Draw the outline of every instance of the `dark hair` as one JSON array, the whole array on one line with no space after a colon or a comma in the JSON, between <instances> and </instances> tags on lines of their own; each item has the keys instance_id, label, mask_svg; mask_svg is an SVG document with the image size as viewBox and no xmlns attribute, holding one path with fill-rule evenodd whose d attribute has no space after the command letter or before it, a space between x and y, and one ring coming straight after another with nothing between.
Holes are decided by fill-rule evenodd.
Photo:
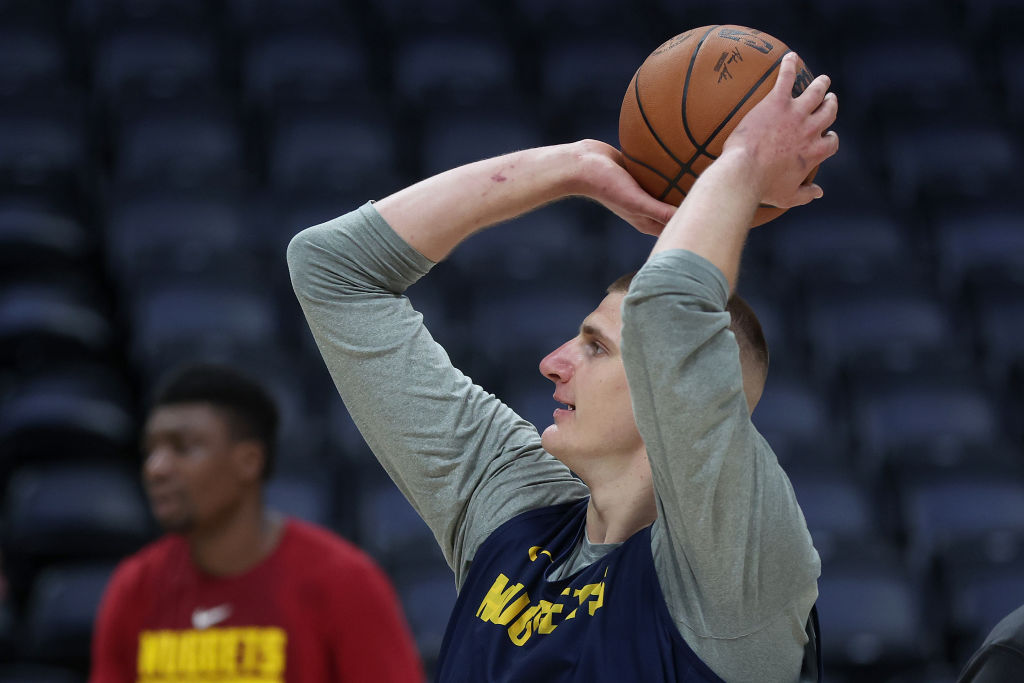
<instances>
[{"instance_id":1,"label":"dark hair","mask_svg":"<svg viewBox=\"0 0 1024 683\"><path fill-rule=\"evenodd\" d=\"M757 367L761 370L762 378L766 377L769 364L769 354L767 342L760 323L753 309L746 300L737 294L732 294L727 303L726 310L731 316L730 328L735 335L742 354L747 354L750 359L756 363ZM627 292L637 271L622 275L609 285L606 290L607 294L623 292Z\"/></svg>"},{"instance_id":2,"label":"dark hair","mask_svg":"<svg viewBox=\"0 0 1024 683\"><path fill-rule=\"evenodd\" d=\"M263 444L265 455L262 477L265 481L271 476L274 465L279 415L275 401L264 387L254 379L233 368L209 363L196 363L179 367L167 375L159 384L152 407L189 403L209 403L224 412L233 438L237 440L255 439Z\"/></svg>"},{"instance_id":3,"label":"dark hair","mask_svg":"<svg viewBox=\"0 0 1024 683\"><path fill-rule=\"evenodd\" d=\"M751 354L751 359L755 361L762 374L762 378L767 376L770 358L768 346L759 320L750 304L738 294L732 294L729 299L725 310L730 313L731 319L730 327L737 339L738 344L742 352Z\"/></svg>"}]
</instances>

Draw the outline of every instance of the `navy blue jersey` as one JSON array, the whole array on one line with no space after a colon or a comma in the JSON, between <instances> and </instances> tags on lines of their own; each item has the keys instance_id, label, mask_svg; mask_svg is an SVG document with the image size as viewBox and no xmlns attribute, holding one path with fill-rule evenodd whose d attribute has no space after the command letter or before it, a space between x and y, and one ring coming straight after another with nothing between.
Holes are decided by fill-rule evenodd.
<instances>
[{"instance_id":1,"label":"navy blue jersey","mask_svg":"<svg viewBox=\"0 0 1024 683\"><path fill-rule=\"evenodd\" d=\"M721 682L684 641L670 615L657 578L651 549L650 526L640 531L599 560L564 579L550 579L553 569L567 560L585 532L587 500L528 511L504 523L479 547L448 625L438 662L438 682L606 681L658 681Z\"/></svg>"}]
</instances>

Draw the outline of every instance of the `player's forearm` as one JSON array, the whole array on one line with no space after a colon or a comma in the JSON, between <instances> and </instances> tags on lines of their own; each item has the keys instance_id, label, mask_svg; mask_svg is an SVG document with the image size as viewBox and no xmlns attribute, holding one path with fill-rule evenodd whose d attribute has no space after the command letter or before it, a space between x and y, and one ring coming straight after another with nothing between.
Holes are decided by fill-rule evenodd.
<instances>
[{"instance_id":1,"label":"player's forearm","mask_svg":"<svg viewBox=\"0 0 1024 683\"><path fill-rule=\"evenodd\" d=\"M702 256L713 264L725 275L731 291L735 289L743 246L759 201L759 189L756 184L750 158L741 149L726 152L707 169L694 184L686 199L668 223L652 250L652 255L669 249L685 249Z\"/></svg>"},{"instance_id":2,"label":"player's forearm","mask_svg":"<svg viewBox=\"0 0 1024 683\"><path fill-rule=\"evenodd\" d=\"M442 173L403 189L377 202L376 208L398 234L409 244L432 261L440 261L463 240L478 230L515 217L549 202L565 197L575 191L582 157L572 144L566 144L525 150L468 164Z\"/></svg>"}]
</instances>

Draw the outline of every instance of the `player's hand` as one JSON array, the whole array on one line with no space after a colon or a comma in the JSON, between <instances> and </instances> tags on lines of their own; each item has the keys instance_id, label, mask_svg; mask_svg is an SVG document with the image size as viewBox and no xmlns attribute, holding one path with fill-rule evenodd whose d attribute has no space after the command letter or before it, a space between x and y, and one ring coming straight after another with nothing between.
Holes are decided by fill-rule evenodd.
<instances>
[{"instance_id":1,"label":"player's hand","mask_svg":"<svg viewBox=\"0 0 1024 683\"><path fill-rule=\"evenodd\" d=\"M725 143L723 154L739 148L751 156L760 200L764 203L781 208L787 208L808 203L822 196L822 188L814 183L804 183L811 170L838 151L838 134L827 129L836 121L838 103L836 95L829 91L831 82L828 76L820 75L796 98L791 95L796 76L797 55L789 52L782 60L778 77L772 91L747 113Z\"/></svg>"},{"instance_id":2,"label":"player's hand","mask_svg":"<svg viewBox=\"0 0 1024 683\"><path fill-rule=\"evenodd\" d=\"M641 232L650 235L659 235L676 210L675 206L660 201L643 190L625 168L621 152L612 146L598 140L582 140L573 146L579 165L576 194L582 195L600 203Z\"/></svg>"}]
</instances>

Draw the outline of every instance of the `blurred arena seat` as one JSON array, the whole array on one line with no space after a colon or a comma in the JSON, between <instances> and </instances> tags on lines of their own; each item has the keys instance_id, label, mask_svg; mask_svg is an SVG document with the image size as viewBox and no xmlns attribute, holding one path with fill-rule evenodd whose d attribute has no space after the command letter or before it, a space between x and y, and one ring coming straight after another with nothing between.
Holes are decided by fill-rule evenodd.
<instances>
[{"instance_id":1,"label":"blurred arena seat","mask_svg":"<svg viewBox=\"0 0 1024 683\"><path fill-rule=\"evenodd\" d=\"M841 444L845 443L845 432L832 413L828 395L820 386L795 373L771 372L760 400L752 415L752 421L771 446L781 464L788 469L809 466L837 465L845 460L847 454Z\"/></svg>"},{"instance_id":2,"label":"blurred arena seat","mask_svg":"<svg viewBox=\"0 0 1024 683\"><path fill-rule=\"evenodd\" d=\"M861 548L877 541L881 524L877 510L878 506L867 484L849 467L821 464L787 468L794 491L802 509L815 545L824 563L837 556L849 556Z\"/></svg>"},{"instance_id":3,"label":"blurred arena seat","mask_svg":"<svg viewBox=\"0 0 1024 683\"><path fill-rule=\"evenodd\" d=\"M415 568L417 573L430 565L446 566L442 553L429 528L394 484L389 481L362 492L359 510L359 536L365 549L389 572L397 573L403 569Z\"/></svg>"},{"instance_id":4,"label":"blurred arena seat","mask_svg":"<svg viewBox=\"0 0 1024 683\"><path fill-rule=\"evenodd\" d=\"M985 197L996 187L1005 184L1013 175L1017 156L1014 139L1001 127L983 122L979 123L917 123L896 127L888 133L885 159L890 177L890 192L895 201L904 207L919 202L945 201L959 197L973 199ZM946 163L950 158L957 159L955 164Z\"/></svg>"},{"instance_id":5,"label":"blurred arena seat","mask_svg":"<svg viewBox=\"0 0 1024 683\"><path fill-rule=\"evenodd\" d=\"M59 36L40 28L23 25L5 23L0 30L0 97L9 97L29 93L50 87L55 82L63 82L66 78L64 47Z\"/></svg>"},{"instance_id":6,"label":"blurred arena seat","mask_svg":"<svg viewBox=\"0 0 1024 683\"><path fill-rule=\"evenodd\" d=\"M13 196L0 200L0 281L15 281L23 277L30 277L47 270L63 270L86 264L94 256L95 244L94 237L76 217L57 207L38 201Z\"/></svg>"},{"instance_id":7,"label":"blurred arena seat","mask_svg":"<svg viewBox=\"0 0 1024 683\"><path fill-rule=\"evenodd\" d=\"M356 93L369 93L374 89L368 78L369 66L362 46L344 35L313 26L301 28L280 29L257 37L246 47L242 69L242 83L243 95L247 103L265 116L275 111L285 103L345 102L353 98Z\"/></svg>"},{"instance_id":8,"label":"blurred arena seat","mask_svg":"<svg viewBox=\"0 0 1024 683\"><path fill-rule=\"evenodd\" d=\"M600 262L594 250L599 248L596 237L592 236L571 205L554 205L516 218L512 230L487 230L459 245L447 259L462 277L485 278L508 281L505 286L511 289L516 285L551 278L554 267L560 270L560 277L568 281L575 280L584 282L594 277L594 269ZM606 285L626 271L610 277Z\"/></svg>"},{"instance_id":9,"label":"blurred arena seat","mask_svg":"<svg viewBox=\"0 0 1024 683\"><path fill-rule=\"evenodd\" d=\"M321 110L308 110L277 118L267 146L267 173L270 186L281 192L351 192L356 188L365 188L397 176L396 150L392 127L386 115L377 116L375 112L351 111L346 108L326 107Z\"/></svg>"},{"instance_id":10,"label":"blurred arena seat","mask_svg":"<svg viewBox=\"0 0 1024 683\"><path fill-rule=\"evenodd\" d=\"M472 161L543 144L545 140L542 126L531 113L517 108L499 113L470 108L437 108L423 120L422 169L424 175L429 175Z\"/></svg>"},{"instance_id":11,"label":"blurred arena seat","mask_svg":"<svg viewBox=\"0 0 1024 683\"><path fill-rule=\"evenodd\" d=\"M1018 470L989 469L980 471L975 468L962 467L955 470L920 473L904 482L902 497L903 518L906 525L908 552L915 562L925 567L937 560L942 552L953 544L973 541L977 543L996 543L1007 534L1017 533L1024 526L1024 482Z\"/></svg>"},{"instance_id":12,"label":"blurred arena seat","mask_svg":"<svg viewBox=\"0 0 1024 683\"><path fill-rule=\"evenodd\" d=\"M229 28L245 37L250 37L282 28L313 29L318 27L334 30L341 30L355 21L349 4L336 2L332 0L224 0L225 22Z\"/></svg>"},{"instance_id":13,"label":"blurred arena seat","mask_svg":"<svg viewBox=\"0 0 1024 683\"><path fill-rule=\"evenodd\" d=\"M1024 224L1024 207L1010 201L1002 202L984 201L953 206L936 217L934 224L937 258L938 280L951 295L963 295L966 287L995 277L1009 279L1024 273L1024 234L1019 227Z\"/></svg>"},{"instance_id":14,"label":"blurred arena seat","mask_svg":"<svg viewBox=\"0 0 1024 683\"><path fill-rule=\"evenodd\" d=\"M821 624L824 666L829 676L859 674L851 680L879 680L923 665L934 651L924 619L921 590L900 563L888 561L865 561L857 563L848 559L842 563L826 565L819 580L818 610Z\"/></svg>"},{"instance_id":15,"label":"blurred arena seat","mask_svg":"<svg viewBox=\"0 0 1024 683\"><path fill-rule=\"evenodd\" d=\"M935 569L938 587L950 597L944 613L947 638L951 641L957 663L965 662L972 653L977 650L988 633L1008 613L1024 602L1024 534L1015 529L1004 532L997 532L947 543L939 552Z\"/></svg>"},{"instance_id":16,"label":"blurred arena seat","mask_svg":"<svg viewBox=\"0 0 1024 683\"><path fill-rule=\"evenodd\" d=\"M8 683L85 683L85 676L68 669L44 665L36 665L24 663L16 664L0 664L0 679Z\"/></svg>"},{"instance_id":17,"label":"blurred arena seat","mask_svg":"<svg viewBox=\"0 0 1024 683\"><path fill-rule=\"evenodd\" d=\"M111 199L104 233L107 262L111 277L127 297L170 282L195 278L232 280L232 275L249 283L263 264L256 259L248 238L248 231L241 202L230 194L181 191L163 188L136 192L124 192Z\"/></svg>"},{"instance_id":18,"label":"blurred arena seat","mask_svg":"<svg viewBox=\"0 0 1024 683\"><path fill-rule=\"evenodd\" d=\"M822 211L811 213L793 211L782 219L771 237L768 256L774 273L781 279L786 279L813 291L822 280L857 280L864 274L905 267L909 248L906 227L900 224L892 214L880 209L851 208L841 207L822 207Z\"/></svg>"},{"instance_id":19,"label":"blurred arena seat","mask_svg":"<svg viewBox=\"0 0 1024 683\"><path fill-rule=\"evenodd\" d=\"M16 609L25 609L24 601L31 603L44 569L63 563L79 561L114 561L135 550L152 538L154 529L135 474L127 467L83 458L77 463L20 469L11 479L5 495L3 540L5 571L15 596Z\"/></svg>"},{"instance_id":20,"label":"blurred arena seat","mask_svg":"<svg viewBox=\"0 0 1024 683\"><path fill-rule=\"evenodd\" d=\"M322 478L307 476L285 475L275 477L267 483L264 493L264 498L267 506L280 512L312 523L331 528L338 526L332 510L330 483Z\"/></svg>"},{"instance_id":21,"label":"blurred arena seat","mask_svg":"<svg viewBox=\"0 0 1024 683\"><path fill-rule=\"evenodd\" d=\"M462 0L432 0L429 4L415 0L379 0L367 6L369 27L378 23L383 30L386 45L393 48L419 35L426 33L458 32L467 37L472 34L484 35L494 40L500 40L507 29L508 16L504 11L503 3L485 2L466 2Z\"/></svg>"},{"instance_id":22,"label":"blurred arena seat","mask_svg":"<svg viewBox=\"0 0 1024 683\"><path fill-rule=\"evenodd\" d=\"M114 170L114 181L119 187L186 188L208 188L213 187L238 188L243 184L244 158L242 135L230 112L203 102L187 102L173 107L164 103L156 110L150 109L123 122L116 130Z\"/></svg>"},{"instance_id":23,"label":"blurred arena seat","mask_svg":"<svg viewBox=\"0 0 1024 683\"><path fill-rule=\"evenodd\" d=\"M27 653L34 659L80 669L89 662L92 628L104 590L113 571L114 564L89 562L48 568L41 572L33 587L29 603L27 619Z\"/></svg>"},{"instance_id":24,"label":"blurred arena seat","mask_svg":"<svg viewBox=\"0 0 1024 683\"><path fill-rule=\"evenodd\" d=\"M201 25L189 29L168 27L159 24L146 27L126 27L98 40L93 61L93 80L96 91L110 112L115 112L123 106L140 101L171 100L212 94L219 91L222 75L217 46Z\"/></svg>"},{"instance_id":25,"label":"blurred arena seat","mask_svg":"<svg viewBox=\"0 0 1024 683\"><path fill-rule=\"evenodd\" d=\"M72 365L61 369L40 370L13 380L8 393L0 404L0 485L14 469L23 464L96 458L118 460L132 449L135 430L134 410L130 403L130 392L119 374L107 365Z\"/></svg>"},{"instance_id":26,"label":"blurred arena seat","mask_svg":"<svg viewBox=\"0 0 1024 683\"><path fill-rule=\"evenodd\" d=\"M1000 415L991 398L979 384L969 382L959 374L942 375L937 373L923 376L919 373L892 377L886 381L881 375L859 383L853 390L851 412L860 465L870 471L882 466L901 468L901 464L919 467L934 465L947 467L972 461L991 462L999 458L1001 440ZM978 454L988 454L980 460Z\"/></svg>"},{"instance_id":27,"label":"blurred arena seat","mask_svg":"<svg viewBox=\"0 0 1024 683\"><path fill-rule=\"evenodd\" d=\"M19 99L6 101L0 114L0 190L5 193L24 192L43 199L62 194L76 195L81 192L87 167L86 147L87 143L81 123L83 117L81 110L76 110L77 98L70 95L58 97L54 100Z\"/></svg>"},{"instance_id":28,"label":"blurred arena seat","mask_svg":"<svg viewBox=\"0 0 1024 683\"><path fill-rule=\"evenodd\" d=\"M167 367L166 358L178 360L189 356L273 346L279 335L279 321L275 303L268 294L237 285L182 281L169 283L134 297L132 304L133 351L136 362L143 368Z\"/></svg>"},{"instance_id":29,"label":"blurred arena seat","mask_svg":"<svg viewBox=\"0 0 1024 683\"><path fill-rule=\"evenodd\" d=\"M951 352L955 347L954 327L945 306L925 292L905 291L883 285L874 287L839 287L832 289L813 287L810 304L806 313L807 332L816 375L824 379L834 379L854 367L873 367L899 370L913 368L927 363L932 356Z\"/></svg>"},{"instance_id":30,"label":"blurred arena seat","mask_svg":"<svg viewBox=\"0 0 1024 683\"><path fill-rule=\"evenodd\" d=\"M549 41L542 49L540 67L540 92L546 107L555 114L582 108L601 107L603 103L614 102L621 103L623 95L635 71L656 45L619 33L608 36L595 36L583 31L582 35L567 35Z\"/></svg>"},{"instance_id":31,"label":"blurred arena seat","mask_svg":"<svg viewBox=\"0 0 1024 683\"><path fill-rule=\"evenodd\" d=\"M213 20L210 3L199 0L63 0L54 4L63 7L74 26L92 36L107 34L123 27L155 27L168 26L185 28L206 25Z\"/></svg>"},{"instance_id":32,"label":"blurred arena seat","mask_svg":"<svg viewBox=\"0 0 1024 683\"><path fill-rule=\"evenodd\" d=\"M853 115L872 116L876 119L903 118L942 110L952 102L962 102L977 92L973 85L976 79L975 67L970 54L956 39L932 31L909 35L903 31L893 31L894 35L887 35L874 39L863 36L856 50L847 51L843 65L841 82ZM825 3L826 7L835 8L841 3ZM848 3L848 9L854 9L856 3Z\"/></svg>"},{"instance_id":33,"label":"blurred arena seat","mask_svg":"<svg viewBox=\"0 0 1024 683\"><path fill-rule=\"evenodd\" d=\"M1013 290L1002 289L998 292L986 297L979 303L977 313L979 345L990 377L999 386L1013 386L1020 378L1015 374L1024 368L1024 300L1015 295Z\"/></svg>"},{"instance_id":34,"label":"blurred arena seat","mask_svg":"<svg viewBox=\"0 0 1024 683\"><path fill-rule=\"evenodd\" d=\"M26 365L44 365L47 358L61 357L67 362L110 361L115 355L115 328L105 312L98 306L59 286L32 283L0 287L0 355L18 359Z\"/></svg>"},{"instance_id":35,"label":"blurred arena seat","mask_svg":"<svg viewBox=\"0 0 1024 683\"><path fill-rule=\"evenodd\" d=\"M512 105L521 100L515 57L505 45L483 36L477 37L456 33L434 33L412 36L398 45L394 58L394 84L395 94L417 108L428 111L439 104L449 107L488 105L490 114L503 104Z\"/></svg>"},{"instance_id":36,"label":"blurred arena seat","mask_svg":"<svg viewBox=\"0 0 1024 683\"><path fill-rule=\"evenodd\" d=\"M424 568L396 576L396 588L411 629L427 670L431 670L436 663L449 618L457 597L454 580L451 570L443 562L429 568Z\"/></svg>"}]
</instances>

